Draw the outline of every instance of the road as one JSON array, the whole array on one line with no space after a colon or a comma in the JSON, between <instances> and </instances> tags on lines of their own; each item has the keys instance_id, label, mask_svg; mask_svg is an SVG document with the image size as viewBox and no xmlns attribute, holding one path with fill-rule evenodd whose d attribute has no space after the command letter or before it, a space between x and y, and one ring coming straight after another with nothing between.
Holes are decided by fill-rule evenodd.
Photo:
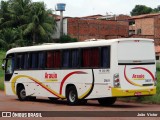
<instances>
[{"instance_id":1,"label":"road","mask_svg":"<svg viewBox=\"0 0 160 120\"><path fill-rule=\"evenodd\" d=\"M0 91L0 111L74 111L94 111L96 115L96 113L95 111L132 111L160 111L160 105L150 104L131 103L129 103L118 101L112 106L108 107L100 106L97 101L89 100L87 104L86 105L74 106L68 106L66 102L67 101L58 101L55 103L52 102L46 98L37 98L37 100L35 101L26 101L22 102L18 100L16 96L6 96L4 92L2 91ZM105 119L104 117L95 117L91 120L100 120ZM75 119L78 120L81 118L79 117L72 117L67 120ZM122 119L119 117L112 117L110 118L115 120L118 119ZM158 117L152 117L152 120L153 119L158 120ZM136 119L139 119L141 117L136 117ZM147 117L147 118L151 118L151 117ZM127 119L127 117L124 118ZM53 117L52 120L54 120ZM90 117L92 116L91 114ZM25 118L28 119L30 118ZM117 116L119 116L118 114ZM63 119L62 117L61 119ZM64 119L66 120L66 118ZM86 118L87 120L87 117Z\"/></svg>"}]
</instances>

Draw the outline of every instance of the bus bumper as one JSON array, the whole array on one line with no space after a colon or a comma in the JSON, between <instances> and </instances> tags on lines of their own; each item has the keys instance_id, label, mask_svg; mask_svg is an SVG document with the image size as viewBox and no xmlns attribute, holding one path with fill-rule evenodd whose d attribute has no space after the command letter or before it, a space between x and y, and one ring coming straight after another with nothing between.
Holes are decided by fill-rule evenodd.
<instances>
[{"instance_id":1,"label":"bus bumper","mask_svg":"<svg viewBox=\"0 0 160 120\"><path fill-rule=\"evenodd\" d=\"M136 90L126 90L119 88L112 88L112 96L116 97L131 96L139 96L148 95L152 95L156 94L156 87L152 87L154 88L148 88Z\"/></svg>"}]
</instances>

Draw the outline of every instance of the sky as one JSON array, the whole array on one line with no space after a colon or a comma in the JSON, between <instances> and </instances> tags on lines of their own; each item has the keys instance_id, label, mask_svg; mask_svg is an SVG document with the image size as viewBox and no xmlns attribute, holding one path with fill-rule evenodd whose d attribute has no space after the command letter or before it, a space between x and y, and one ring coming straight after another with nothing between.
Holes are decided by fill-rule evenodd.
<instances>
[{"instance_id":1,"label":"sky","mask_svg":"<svg viewBox=\"0 0 160 120\"><path fill-rule=\"evenodd\" d=\"M42 1L46 4L47 8L50 9L55 10L55 7L57 3L65 3L66 5L66 11L63 12L64 16L77 17L87 16L92 15L99 14L103 15L110 14L112 15L117 14L115 15L121 14L130 15L130 13L135 6L136 5L145 5L152 8L156 8L159 4L160 6L160 0L32 0L33 2ZM56 14L61 14L57 11L55 11Z\"/></svg>"}]
</instances>

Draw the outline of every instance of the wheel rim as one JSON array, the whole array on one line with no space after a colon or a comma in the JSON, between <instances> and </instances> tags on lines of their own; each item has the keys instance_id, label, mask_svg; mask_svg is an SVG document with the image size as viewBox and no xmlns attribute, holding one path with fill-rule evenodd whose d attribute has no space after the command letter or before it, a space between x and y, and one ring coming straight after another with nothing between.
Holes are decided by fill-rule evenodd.
<instances>
[{"instance_id":1,"label":"wheel rim","mask_svg":"<svg viewBox=\"0 0 160 120\"><path fill-rule=\"evenodd\" d=\"M75 102L76 98L76 95L74 91L70 91L69 94L69 99L71 102Z\"/></svg>"},{"instance_id":2,"label":"wheel rim","mask_svg":"<svg viewBox=\"0 0 160 120\"><path fill-rule=\"evenodd\" d=\"M26 93L24 88L22 91L21 89L20 95L22 99L25 99L26 97Z\"/></svg>"}]
</instances>

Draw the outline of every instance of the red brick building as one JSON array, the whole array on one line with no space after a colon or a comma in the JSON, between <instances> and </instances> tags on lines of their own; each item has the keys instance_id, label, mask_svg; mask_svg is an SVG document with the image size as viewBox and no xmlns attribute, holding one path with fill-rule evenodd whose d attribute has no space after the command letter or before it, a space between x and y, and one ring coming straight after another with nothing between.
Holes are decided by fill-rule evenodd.
<instances>
[{"instance_id":1,"label":"red brick building","mask_svg":"<svg viewBox=\"0 0 160 120\"><path fill-rule=\"evenodd\" d=\"M90 16L78 18L64 18L63 23L63 33L69 35L74 38L76 38L80 41L82 41L88 39L94 39L92 38L99 39L110 39L115 38L128 37L128 33L129 25L127 20L103 20L97 19L103 16L101 15L93 15L95 16ZM59 28L58 30L57 28L57 32L55 36L59 37L59 35L57 35L59 31ZM58 29L59 27L59 20L58 23Z\"/></svg>"},{"instance_id":2,"label":"red brick building","mask_svg":"<svg viewBox=\"0 0 160 120\"><path fill-rule=\"evenodd\" d=\"M128 23L127 21L123 21L107 20L97 20L79 19L69 18L68 21L67 25L68 33L71 36L78 39L79 41L83 41L83 40L95 38L96 39L100 38L103 39L110 39L115 38L128 37Z\"/></svg>"},{"instance_id":3,"label":"red brick building","mask_svg":"<svg viewBox=\"0 0 160 120\"><path fill-rule=\"evenodd\" d=\"M138 37L147 38L151 38L155 40L155 45L160 45L160 13L155 13L157 14L146 14L137 16L133 16L133 17L129 19L130 24L129 27L129 36L132 37Z\"/></svg>"}]
</instances>

